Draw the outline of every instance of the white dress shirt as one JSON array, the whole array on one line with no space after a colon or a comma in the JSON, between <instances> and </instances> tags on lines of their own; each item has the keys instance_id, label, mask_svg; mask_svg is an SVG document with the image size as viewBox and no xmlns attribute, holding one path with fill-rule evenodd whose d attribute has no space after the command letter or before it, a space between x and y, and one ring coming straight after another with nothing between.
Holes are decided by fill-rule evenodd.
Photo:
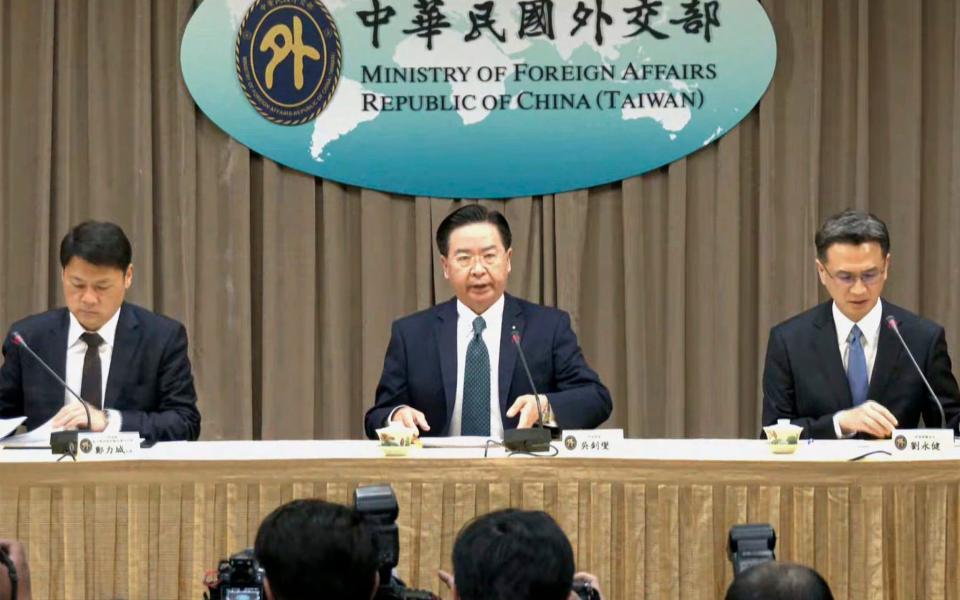
<instances>
[{"instance_id":1,"label":"white dress shirt","mask_svg":"<svg viewBox=\"0 0 960 600\"><path fill-rule=\"evenodd\" d=\"M84 359L87 349L87 344L81 339L81 335L87 332L71 312L69 316L70 322L68 333L66 352L67 356L65 381L72 390L79 392L82 384L82 379ZM104 341L99 348L99 353L101 364L101 403L106 401L106 390L120 309L111 317L97 332L90 332L99 334ZM107 409L108 417L108 425L105 431L111 433L120 432L122 416L119 411L112 409ZM65 405L77 401L73 395L65 390ZM104 410L102 403L97 409Z\"/></svg>"},{"instance_id":2,"label":"white dress shirt","mask_svg":"<svg viewBox=\"0 0 960 600\"><path fill-rule=\"evenodd\" d=\"M487 348L490 364L490 438L499 440L503 438L503 424L501 419L498 378L499 372L499 355L505 298L502 294L499 299L480 316L475 313L458 299L456 303L458 316L457 327L457 380L455 402L450 424L449 436L461 436L461 428L465 363L467 350L470 340L474 337L473 322L477 316L482 317L486 324L481 336Z\"/></svg>"},{"instance_id":3,"label":"white dress shirt","mask_svg":"<svg viewBox=\"0 0 960 600\"><path fill-rule=\"evenodd\" d=\"M849 347L848 338L854 325L858 325L862 333L861 340L866 360L868 384L871 380L876 357L883 311L882 306L882 300L878 299L875 305L860 321L855 323L845 316L834 302L832 308L838 341L839 349L845 373L849 362ZM839 412L834 415L833 421L837 438L852 437L853 434L844 436L839 425Z\"/></svg>"}]
</instances>

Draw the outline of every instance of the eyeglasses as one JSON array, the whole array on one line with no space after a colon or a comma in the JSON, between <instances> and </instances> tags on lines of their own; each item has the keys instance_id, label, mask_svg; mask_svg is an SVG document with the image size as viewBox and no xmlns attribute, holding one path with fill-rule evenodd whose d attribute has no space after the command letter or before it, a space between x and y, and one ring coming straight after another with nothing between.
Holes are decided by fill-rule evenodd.
<instances>
[{"instance_id":1,"label":"eyeglasses","mask_svg":"<svg viewBox=\"0 0 960 600\"><path fill-rule=\"evenodd\" d=\"M851 287L859 280L866 286L870 286L877 283L881 280L883 274L885 271L886 263L885 261L883 267L873 269L857 274L845 272L831 273L826 267L821 264L825 273L833 280L846 287Z\"/></svg>"},{"instance_id":2,"label":"eyeglasses","mask_svg":"<svg viewBox=\"0 0 960 600\"><path fill-rule=\"evenodd\" d=\"M493 267L498 265L502 261L503 254L499 252L494 252L490 251L479 255L473 255L461 254L454 257L451 261L458 269L466 270L471 269L478 263L488 267Z\"/></svg>"}]
</instances>

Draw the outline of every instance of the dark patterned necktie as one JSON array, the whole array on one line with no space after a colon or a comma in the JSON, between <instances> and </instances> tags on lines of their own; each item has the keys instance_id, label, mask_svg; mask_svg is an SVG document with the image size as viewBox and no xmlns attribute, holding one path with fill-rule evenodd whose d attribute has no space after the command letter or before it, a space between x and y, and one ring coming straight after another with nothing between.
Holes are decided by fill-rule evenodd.
<instances>
[{"instance_id":1,"label":"dark patterned necktie","mask_svg":"<svg viewBox=\"0 0 960 600\"><path fill-rule=\"evenodd\" d=\"M465 362L461 420L461 435L468 436L481 436L488 437L490 433L490 363L488 351L481 335L486 326L483 317L477 317L473 322L474 334L467 347Z\"/></svg>"},{"instance_id":2,"label":"dark patterned necktie","mask_svg":"<svg viewBox=\"0 0 960 600\"><path fill-rule=\"evenodd\" d=\"M88 333L81 334L81 339L87 344L87 348L84 359L80 394L84 401L96 409L102 409L102 375L99 348L104 341L98 333Z\"/></svg>"}]
</instances>

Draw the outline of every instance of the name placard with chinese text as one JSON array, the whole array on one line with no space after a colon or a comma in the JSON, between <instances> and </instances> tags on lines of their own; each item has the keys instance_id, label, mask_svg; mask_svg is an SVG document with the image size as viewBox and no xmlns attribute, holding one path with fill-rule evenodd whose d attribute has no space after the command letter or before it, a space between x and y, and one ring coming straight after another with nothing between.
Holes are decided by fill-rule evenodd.
<instances>
[{"instance_id":1,"label":"name placard with chinese text","mask_svg":"<svg viewBox=\"0 0 960 600\"><path fill-rule=\"evenodd\" d=\"M593 430L563 430L561 437L560 454L574 456L611 456L616 454L621 448L624 437L622 429L597 429Z\"/></svg>"}]
</instances>

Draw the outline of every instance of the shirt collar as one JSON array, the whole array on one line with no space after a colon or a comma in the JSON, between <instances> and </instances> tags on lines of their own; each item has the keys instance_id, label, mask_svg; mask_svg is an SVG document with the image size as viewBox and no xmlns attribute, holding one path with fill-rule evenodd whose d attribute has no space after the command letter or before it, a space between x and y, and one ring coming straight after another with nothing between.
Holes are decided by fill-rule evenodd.
<instances>
[{"instance_id":1,"label":"shirt collar","mask_svg":"<svg viewBox=\"0 0 960 600\"><path fill-rule=\"evenodd\" d=\"M835 302L832 305L832 310L837 332L838 340L842 343L846 342L854 325L858 325L862 333L868 341L875 340L878 335L881 323L883 311L882 306L882 300L879 298L875 305L860 321L855 323L842 313Z\"/></svg>"},{"instance_id":2,"label":"shirt collar","mask_svg":"<svg viewBox=\"0 0 960 600\"><path fill-rule=\"evenodd\" d=\"M97 332L108 347L113 347L120 313L123 308L119 308L114 314ZM72 312L69 315L70 322L68 334L68 347L71 347L80 342L80 336L87 331L79 322Z\"/></svg>"},{"instance_id":3,"label":"shirt collar","mask_svg":"<svg viewBox=\"0 0 960 600\"><path fill-rule=\"evenodd\" d=\"M502 322L502 315L504 310L505 300L505 295L501 294L500 298L482 314L478 315L471 309L457 298L457 307L458 317L462 320L466 320L471 323L478 316L483 318L488 328L494 323L498 324Z\"/></svg>"}]
</instances>

